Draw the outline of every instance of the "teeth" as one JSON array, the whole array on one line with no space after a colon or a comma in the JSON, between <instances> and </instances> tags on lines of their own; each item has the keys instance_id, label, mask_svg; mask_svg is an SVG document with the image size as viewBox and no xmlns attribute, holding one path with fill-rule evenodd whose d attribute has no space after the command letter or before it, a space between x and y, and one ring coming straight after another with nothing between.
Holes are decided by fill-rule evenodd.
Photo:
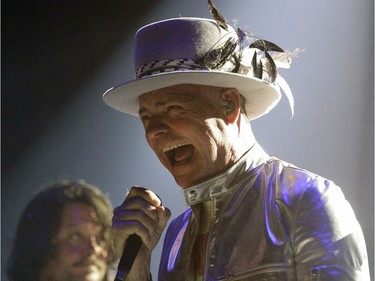
<instances>
[{"instance_id":1,"label":"teeth","mask_svg":"<svg viewBox=\"0 0 375 281\"><path fill-rule=\"evenodd\" d=\"M162 149L164 151L162 152L167 152L169 151L177 148L180 147L187 145L188 144L174 144L176 145L172 145Z\"/></svg>"}]
</instances>

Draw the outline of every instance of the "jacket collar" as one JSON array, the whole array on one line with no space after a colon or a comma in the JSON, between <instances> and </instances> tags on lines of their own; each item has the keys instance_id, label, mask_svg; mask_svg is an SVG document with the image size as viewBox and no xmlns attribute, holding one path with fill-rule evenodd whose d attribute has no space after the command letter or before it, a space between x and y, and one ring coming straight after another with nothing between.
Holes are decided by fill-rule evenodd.
<instances>
[{"instance_id":1,"label":"jacket collar","mask_svg":"<svg viewBox=\"0 0 375 281\"><path fill-rule=\"evenodd\" d=\"M191 206L211 199L222 195L238 187L247 176L249 174L244 171L251 171L268 160L270 157L261 147L257 142L251 149L242 156L240 160L227 170L219 175L202 183L186 188L182 190L184 200L186 205Z\"/></svg>"}]
</instances>

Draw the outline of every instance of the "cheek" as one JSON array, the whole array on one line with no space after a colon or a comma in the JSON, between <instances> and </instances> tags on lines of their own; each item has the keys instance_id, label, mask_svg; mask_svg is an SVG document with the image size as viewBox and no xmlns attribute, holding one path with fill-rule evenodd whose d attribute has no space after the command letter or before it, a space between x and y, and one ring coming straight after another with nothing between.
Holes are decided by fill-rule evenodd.
<instances>
[{"instance_id":1,"label":"cheek","mask_svg":"<svg viewBox=\"0 0 375 281\"><path fill-rule=\"evenodd\" d=\"M210 162L214 162L217 158L219 152L224 145L225 141L223 137L223 133L219 125L215 120L209 120L205 122L205 129L199 131L200 135L199 139L200 143L199 146L200 146L199 150L202 152L204 157Z\"/></svg>"},{"instance_id":2,"label":"cheek","mask_svg":"<svg viewBox=\"0 0 375 281\"><path fill-rule=\"evenodd\" d=\"M83 255L84 251L83 247L78 247L80 246L75 247L68 246L60 248L58 255L61 258L59 259L63 259L67 261L67 263L71 263L75 261L75 260L79 258Z\"/></svg>"},{"instance_id":3,"label":"cheek","mask_svg":"<svg viewBox=\"0 0 375 281\"><path fill-rule=\"evenodd\" d=\"M211 146L217 147L216 146L223 141L223 132L219 125L217 121L213 119L209 119L202 123L202 128L197 132L200 133L202 138L206 140L206 142L209 142Z\"/></svg>"},{"instance_id":4,"label":"cheek","mask_svg":"<svg viewBox=\"0 0 375 281\"><path fill-rule=\"evenodd\" d=\"M152 143L152 138L149 138L147 134L145 134L145 138L149 146L154 150Z\"/></svg>"},{"instance_id":5,"label":"cheek","mask_svg":"<svg viewBox=\"0 0 375 281\"><path fill-rule=\"evenodd\" d=\"M160 151L157 147L155 142L156 141L151 138L147 138L147 137L146 135L146 140L149 146L152 150L157 157L158 155L158 158L160 158L159 155Z\"/></svg>"},{"instance_id":6,"label":"cheek","mask_svg":"<svg viewBox=\"0 0 375 281\"><path fill-rule=\"evenodd\" d=\"M60 249L52 260L49 261L47 265L47 269L52 269L56 272L60 272L61 270L65 271L67 268L71 267L72 264L78 260L79 255L73 251L69 251L68 249Z\"/></svg>"}]
</instances>

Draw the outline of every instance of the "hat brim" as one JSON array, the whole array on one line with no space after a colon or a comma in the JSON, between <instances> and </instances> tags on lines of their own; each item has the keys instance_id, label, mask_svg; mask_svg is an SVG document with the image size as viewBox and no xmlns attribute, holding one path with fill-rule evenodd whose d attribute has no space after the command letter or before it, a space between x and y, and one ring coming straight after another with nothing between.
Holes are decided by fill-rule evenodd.
<instances>
[{"instance_id":1,"label":"hat brim","mask_svg":"<svg viewBox=\"0 0 375 281\"><path fill-rule=\"evenodd\" d=\"M103 98L104 102L111 107L119 111L133 115L138 116L139 104L139 96L145 93L156 90L180 84L191 84L231 88L236 88L246 99L246 108L248 119L253 120L267 113L274 108L281 98L281 94L277 86L258 79L249 77L235 73L212 71L193 70L191 71L176 71L156 74L124 83L109 89L104 93Z\"/></svg>"}]
</instances>

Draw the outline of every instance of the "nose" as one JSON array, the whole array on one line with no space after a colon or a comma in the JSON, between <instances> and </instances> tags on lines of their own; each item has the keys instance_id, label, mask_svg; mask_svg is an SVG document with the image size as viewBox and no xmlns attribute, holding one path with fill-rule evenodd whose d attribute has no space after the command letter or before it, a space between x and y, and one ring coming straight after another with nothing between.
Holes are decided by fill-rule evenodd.
<instances>
[{"instance_id":1,"label":"nose","mask_svg":"<svg viewBox=\"0 0 375 281\"><path fill-rule=\"evenodd\" d=\"M105 255L106 252L105 245L104 241L98 240L98 238L92 235L88 241L86 249L88 255L94 255L98 256Z\"/></svg>"},{"instance_id":2,"label":"nose","mask_svg":"<svg viewBox=\"0 0 375 281\"><path fill-rule=\"evenodd\" d=\"M149 119L146 129L145 127L146 138L148 139L151 139L158 138L169 130L169 128L164 119L162 116L158 115L159 116L154 116Z\"/></svg>"}]
</instances>

